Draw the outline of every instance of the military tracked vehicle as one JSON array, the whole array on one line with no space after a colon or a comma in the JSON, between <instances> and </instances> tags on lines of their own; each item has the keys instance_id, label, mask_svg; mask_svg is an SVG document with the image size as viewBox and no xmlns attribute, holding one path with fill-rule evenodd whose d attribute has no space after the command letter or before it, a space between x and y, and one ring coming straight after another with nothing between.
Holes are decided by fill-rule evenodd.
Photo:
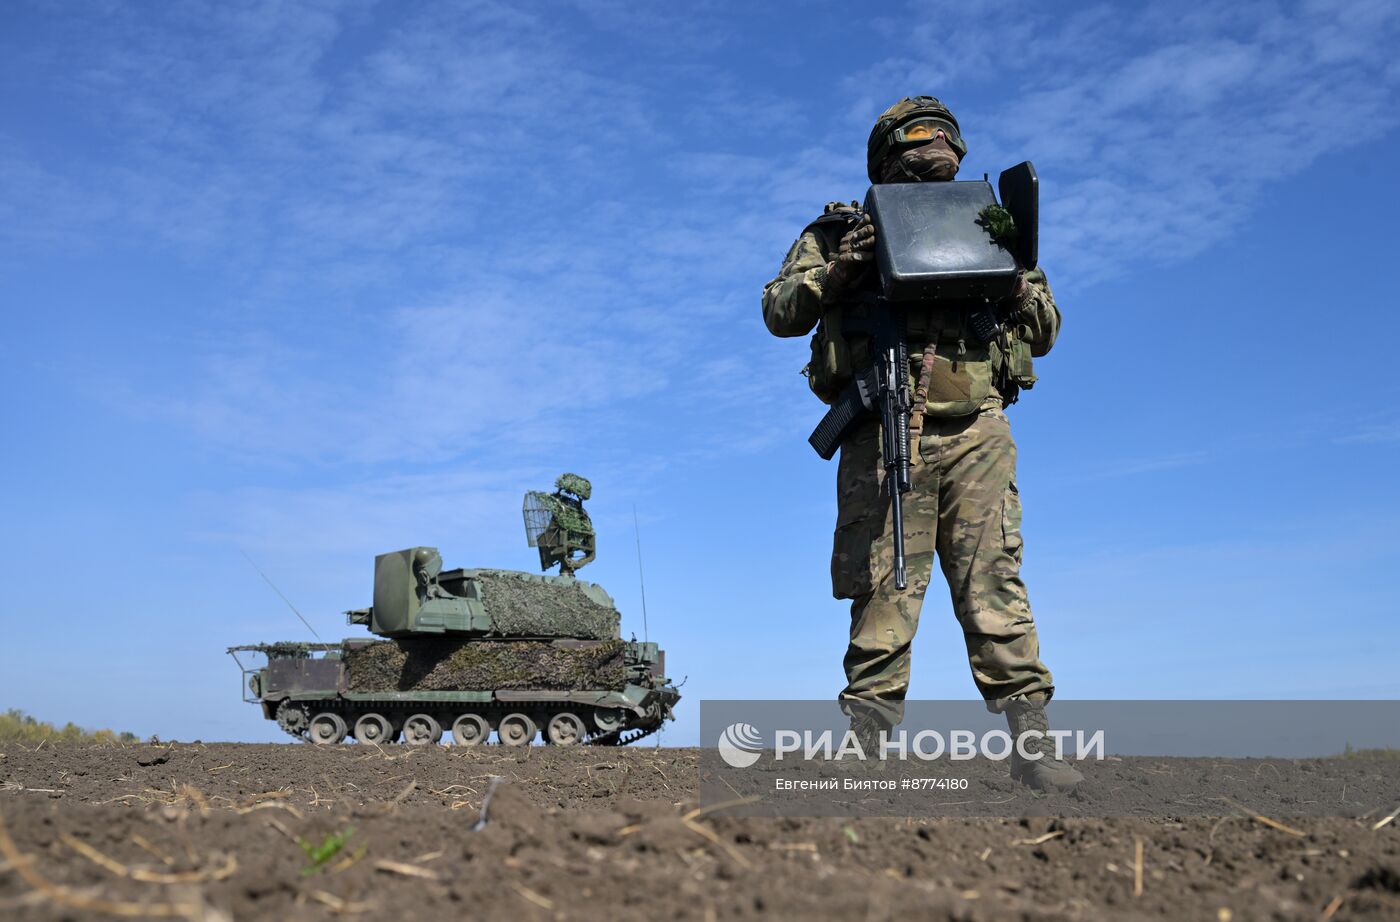
<instances>
[{"instance_id":1,"label":"military tracked vehicle","mask_svg":"<svg viewBox=\"0 0 1400 922\"><path fill-rule=\"evenodd\" d=\"M444 569L436 548L416 547L379 555L375 562L373 606L347 612L347 621L383 639L355 638L336 644L288 642L237 646L228 649L245 676L247 701L260 704L265 716L295 738L329 746L351 737L365 743L435 744L448 734L457 745L480 745L493 737L502 745L527 746L541 734L549 744L623 745L654 733L672 716L680 692L665 675L665 655L656 643L622 639L615 602L600 586L575 578L575 571L595 558L595 536L582 502L592 494L587 479L564 474L553 493L527 492L523 509L528 542L539 550L542 570L560 566L559 576L493 569ZM264 666L246 665L239 654L266 656Z\"/></svg>"}]
</instances>

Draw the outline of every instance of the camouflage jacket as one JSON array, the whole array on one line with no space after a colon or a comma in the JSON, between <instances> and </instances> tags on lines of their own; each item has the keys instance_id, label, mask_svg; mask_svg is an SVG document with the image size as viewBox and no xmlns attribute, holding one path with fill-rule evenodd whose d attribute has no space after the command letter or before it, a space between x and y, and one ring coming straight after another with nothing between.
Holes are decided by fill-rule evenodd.
<instances>
[{"instance_id":1,"label":"camouflage jacket","mask_svg":"<svg viewBox=\"0 0 1400 922\"><path fill-rule=\"evenodd\" d=\"M1002 311L1009 334L1007 351L971 342L964 325L968 309L950 305L908 313L911 365L922 362L922 351L932 344L941 370L935 370L927 404L929 415L954 416L977 411L985 402L1013 402L1019 390L1034 385L1030 359L1048 354L1058 335L1062 318L1042 269L1026 272L1027 291L1020 303ZM813 340L813 361L806 370L813 390L828 403L833 396L830 382L824 382L819 354L826 343L824 326L837 325L843 313L861 309L842 293L826 288L827 264L834 258L847 225L839 221L819 221L808 226L790 249L777 276L764 286L762 303L765 325L774 335L791 338L818 330ZM864 341L854 336L849 343L849 366L858 369L869 364ZM826 368L827 376L845 377L851 368Z\"/></svg>"}]
</instances>

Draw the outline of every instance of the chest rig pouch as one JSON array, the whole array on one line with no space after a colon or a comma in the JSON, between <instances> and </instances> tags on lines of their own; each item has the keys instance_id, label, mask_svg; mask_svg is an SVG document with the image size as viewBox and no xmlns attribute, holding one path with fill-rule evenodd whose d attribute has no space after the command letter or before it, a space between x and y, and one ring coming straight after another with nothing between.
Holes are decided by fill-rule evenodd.
<instances>
[{"instance_id":1,"label":"chest rig pouch","mask_svg":"<svg viewBox=\"0 0 1400 922\"><path fill-rule=\"evenodd\" d=\"M992 394L998 394L1007 406L1017 401L1021 390L1031 389L1037 381L1030 348L1017 328L997 325L990 331L979 330L975 311L948 306L912 306L906 316L911 390L926 387L923 414L928 417L956 417L977 413ZM805 370L811 390L828 406L835 401L852 379L854 372L868 369L873 358L865 325L866 305L857 297L827 309L811 341L812 357Z\"/></svg>"},{"instance_id":2,"label":"chest rig pouch","mask_svg":"<svg viewBox=\"0 0 1400 922\"><path fill-rule=\"evenodd\" d=\"M1033 361L1030 346L1017 330L1003 331L994 343L994 379L1005 403L1009 405L1017 401L1020 391L1032 389L1037 380L1033 367Z\"/></svg>"},{"instance_id":3,"label":"chest rig pouch","mask_svg":"<svg viewBox=\"0 0 1400 922\"><path fill-rule=\"evenodd\" d=\"M824 404L832 404L852 377L852 366L849 346L842 332L839 307L828 308L819 322L810 342L811 356L803 371L810 389Z\"/></svg>"},{"instance_id":4,"label":"chest rig pouch","mask_svg":"<svg viewBox=\"0 0 1400 922\"><path fill-rule=\"evenodd\" d=\"M853 377L853 363L850 345L845 336L842 321L844 304L834 303L825 309L810 342L811 356L803 371L812 392L825 404L831 405ZM828 203L823 215L811 223L804 231L823 226L826 232L835 232L838 237L861 219L861 212L855 203Z\"/></svg>"},{"instance_id":5,"label":"chest rig pouch","mask_svg":"<svg viewBox=\"0 0 1400 922\"><path fill-rule=\"evenodd\" d=\"M923 415L930 417L955 417L976 413L996 388L995 365L999 357L996 343L982 340L974 334L970 312L951 305L911 306L906 320L915 390L926 388Z\"/></svg>"}]
</instances>

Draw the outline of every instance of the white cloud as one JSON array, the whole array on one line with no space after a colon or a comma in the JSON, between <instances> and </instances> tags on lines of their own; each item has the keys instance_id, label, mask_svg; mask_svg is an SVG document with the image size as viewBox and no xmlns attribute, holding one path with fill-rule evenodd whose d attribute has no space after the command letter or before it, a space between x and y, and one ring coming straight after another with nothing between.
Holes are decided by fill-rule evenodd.
<instances>
[{"instance_id":1,"label":"white cloud","mask_svg":"<svg viewBox=\"0 0 1400 922\"><path fill-rule=\"evenodd\" d=\"M1023 5L1015 9L965 7L932 15L924 4L912 4L898 22L915 24L890 34L900 52L846 81L868 112L905 93L934 92L955 108L972 148L972 171L995 171L1027 157L1036 160L1043 182L1044 257L1065 288L1154 263L1184 260L1239 229L1272 183L1325 165L1328 154L1384 135L1400 121L1394 100L1399 80L1391 51L1400 35L1400 16L1392 3L1360 2L1218 5L1187 10L1168 4L1130 11L1097 6L1067 15L1061 10Z\"/></svg>"},{"instance_id":2,"label":"white cloud","mask_svg":"<svg viewBox=\"0 0 1400 922\"><path fill-rule=\"evenodd\" d=\"M1058 479L1062 482L1091 481L1165 471L1207 463L1211 458L1211 453L1204 451L1184 451L1107 461L1101 464L1078 467L1073 472Z\"/></svg>"},{"instance_id":3,"label":"white cloud","mask_svg":"<svg viewBox=\"0 0 1400 922\"><path fill-rule=\"evenodd\" d=\"M1374 420L1360 424L1354 432L1338 437L1334 441L1339 444L1368 445L1378 445L1400 443L1400 420L1390 419Z\"/></svg>"}]
</instances>

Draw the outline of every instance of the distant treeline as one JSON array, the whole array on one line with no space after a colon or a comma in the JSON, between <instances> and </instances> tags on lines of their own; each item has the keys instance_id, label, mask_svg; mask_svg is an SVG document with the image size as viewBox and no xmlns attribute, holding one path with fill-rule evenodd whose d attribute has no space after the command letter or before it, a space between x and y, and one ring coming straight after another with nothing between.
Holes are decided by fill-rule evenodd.
<instances>
[{"instance_id":1,"label":"distant treeline","mask_svg":"<svg viewBox=\"0 0 1400 922\"><path fill-rule=\"evenodd\" d=\"M87 730L70 722L60 728L46 722L39 721L17 709L10 709L0 716L0 742L15 741L37 743L46 740L57 742L133 743L138 741L136 735L129 732L115 732L109 729Z\"/></svg>"},{"instance_id":2,"label":"distant treeline","mask_svg":"<svg viewBox=\"0 0 1400 922\"><path fill-rule=\"evenodd\" d=\"M1392 748L1353 748L1348 742L1341 756L1343 758L1377 758L1400 759L1400 749Z\"/></svg>"}]
</instances>

